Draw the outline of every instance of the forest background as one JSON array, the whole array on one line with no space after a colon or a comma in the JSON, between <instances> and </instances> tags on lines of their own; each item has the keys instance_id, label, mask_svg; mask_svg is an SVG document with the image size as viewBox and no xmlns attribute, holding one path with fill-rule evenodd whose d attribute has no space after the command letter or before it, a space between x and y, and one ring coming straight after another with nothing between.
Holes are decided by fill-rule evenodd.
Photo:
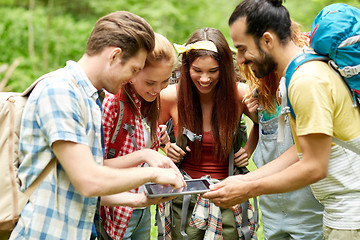
<instances>
[{"instance_id":1,"label":"forest background","mask_svg":"<svg viewBox=\"0 0 360 240\"><path fill-rule=\"evenodd\" d=\"M87 39L97 19L102 16L117 10L126 10L145 18L152 26L155 31L165 36L173 43L183 44L194 30L205 27L214 27L222 31L231 46L233 46L229 33L228 18L240 0L117 0L104 0L98 1L86 0L0 0L0 91L22 91L41 75L48 72L64 66L67 60L79 60L85 51ZM360 0L287 0L284 4L289 10L291 18L302 25L302 31L309 31L314 18L324 6L337 2L345 3L360 8ZM258 232L259 240L263 240L262 226ZM152 228L152 239L156 239L156 228ZM255 168L253 162L250 166L250 170Z\"/></svg>"},{"instance_id":2,"label":"forest background","mask_svg":"<svg viewBox=\"0 0 360 240\"><path fill-rule=\"evenodd\" d=\"M215 0L106 0L99 1L89 0L0 0L0 91L22 91L38 77L45 73L64 66L67 60L79 60L84 52L87 39L97 19L106 14L118 10L127 10L143 17L150 23L155 31L164 35L172 42L183 44L194 30L205 27L214 27L222 31L231 46L234 46L229 36L228 19L233 10L240 0L229 0L225 1ZM303 26L303 31L309 31L313 20L317 13L326 5L337 2L347 3L356 7L360 8L360 0L344 0L340 1L328 0L287 0L284 5L289 9L291 17Z\"/></svg>"}]
</instances>

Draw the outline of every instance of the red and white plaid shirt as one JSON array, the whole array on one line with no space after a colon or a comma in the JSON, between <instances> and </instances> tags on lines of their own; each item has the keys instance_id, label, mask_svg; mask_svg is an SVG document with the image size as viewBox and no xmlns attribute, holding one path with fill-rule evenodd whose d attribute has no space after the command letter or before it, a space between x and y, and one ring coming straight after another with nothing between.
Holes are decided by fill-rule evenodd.
<instances>
[{"instance_id":1,"label":"red and white plaid shirt","mask_svg":"<svg viewBox=\"0 0 360 240\"><path fill-rule=\"evenodd\" d=\"M101 212L102 222L105 229L112 239L122 239L130 219L133 209L132 207L124 206L115 207L101 206ZM124 93L122 89L121 95L114 95L107 92L103 102L103 116L102 118L104 131L105 145L105 153L107 154L111 137L111 133L116 124L116 119L120 105L119 102L119 98L122 99ZM134 117L130 117L130 122L126 123L135 127L135 139L139 150L145 148L144 131L141 116L137 115ZM117 157L125 155L135 151L135 147L132 143L131 137L129 133L125 131L127 135L124 142L118 143L121 144L121 148ZM141 109L141 102L133 91L130 92L131 97L139 110ZM158 141L152 144L152 149L158 150L159 146L160 132L159 126L157 130ZM138 193L138 188L131 190L129 192ZM126 103L123 107L127 107ZM125 119L126 115L122 117ZM124 111L125 114L128 111Z\"/></svg>"}]
</instances>

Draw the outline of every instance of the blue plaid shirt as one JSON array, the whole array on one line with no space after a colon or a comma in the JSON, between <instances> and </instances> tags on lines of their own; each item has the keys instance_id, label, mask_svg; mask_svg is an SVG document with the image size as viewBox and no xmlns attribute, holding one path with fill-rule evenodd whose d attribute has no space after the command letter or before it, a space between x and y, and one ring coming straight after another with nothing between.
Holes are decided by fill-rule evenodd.
<instances>
[{"instance_id":1,"label":"blue plaid shirt","mask_svg":"<svg viewBox=\"0 0 360 240\"><path fill-rule=\"evenodd\" d=\"M91 83L81 68L76 62L68 61L65 68L57 70L54 75L40 81L31 94L26 104L22 120L20 142L20 149L22 162L20 166L18 175L22 183L23 192L39 175L45 167L54 156L50 146L57 140L70 141L89 146L96 162L101 165L103 164L103 154L101 142L101 111L96 102L98 98L97 90ZM57 163L57 168L52 171L38 187L23 210L19 221L12 234L10 239L90 239L91 233L98 197L85 198L75 189L61 165ZM79 90L71 80L72 77L79 86ZM85 110L81 101L85 103Z\"/></svg>"}]
</instances>

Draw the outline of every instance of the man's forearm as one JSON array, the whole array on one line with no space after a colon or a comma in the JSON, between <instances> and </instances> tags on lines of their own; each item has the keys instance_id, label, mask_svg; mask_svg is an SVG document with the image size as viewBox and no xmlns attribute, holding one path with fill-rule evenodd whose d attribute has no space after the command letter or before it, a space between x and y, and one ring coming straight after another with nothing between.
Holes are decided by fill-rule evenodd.
<instances>
[{"instance_id":1,"label":"man's forearm","mask_svg":"<svg viewBox=\"0 0 360 240\"><path fill-rule=\"evenodd\" d=\"M295 163L299 160L296 150L295 145L291 147L281 155L277 158L273 160L256 170L248 173L247 175L246 173L245 179L254 180L269 176L277 173L285 169Z\"/></svg>"}]
</instances>

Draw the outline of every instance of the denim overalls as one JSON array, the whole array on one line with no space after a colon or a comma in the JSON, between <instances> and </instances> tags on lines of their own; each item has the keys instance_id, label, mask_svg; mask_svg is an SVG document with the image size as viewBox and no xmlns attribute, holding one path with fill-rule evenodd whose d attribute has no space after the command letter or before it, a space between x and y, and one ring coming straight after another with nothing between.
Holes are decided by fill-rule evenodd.
<instances>
[{"instance_id":1,"label":"denim overalls","mask_svg":"<svg viewBox=\"0 0 360 240\"><path fill-rule=\"evenodd\" d=\"M314 240L323 239L322 234L322 220L323 206L315 199L309 186L292 192L279 194L263 195L259 197L260 208L262 212L263 227L265 239L299 239ZM265 120L263 112L259 111L259 140L253 158L255 163L258 168L275 159L279 156L294 144L288 117L286 115L286 122L284 132L284 141L280 143L277 142L278 126L278 116L272 116Z\"/></svg>"}]
</instances>

